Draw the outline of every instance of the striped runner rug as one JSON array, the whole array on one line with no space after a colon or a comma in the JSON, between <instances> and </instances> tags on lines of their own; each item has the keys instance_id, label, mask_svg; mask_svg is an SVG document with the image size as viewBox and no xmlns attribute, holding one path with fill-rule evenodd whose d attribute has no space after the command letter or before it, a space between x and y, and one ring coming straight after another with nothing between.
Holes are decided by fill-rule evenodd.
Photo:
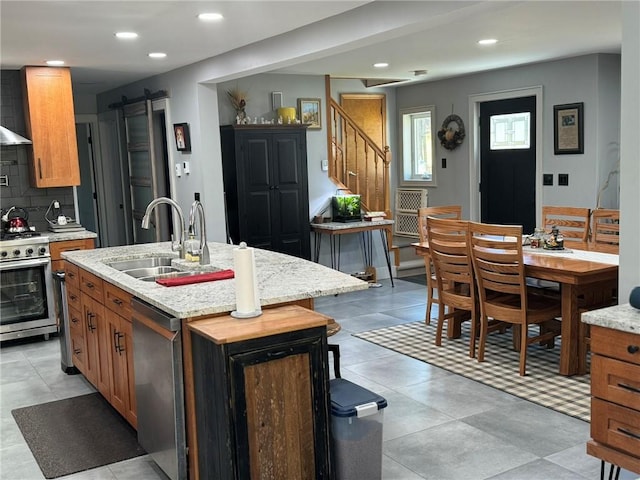
<instances>
[{"instance_id":1,"label":"striped runner rug","mask_svg":"<svg viewBox=\"0 0 640 480\"><path fill-rule=\"evenodd\" d=\"M560 337L556 338L556 345L552 350L538 345L529 345L527 352L527 374L523 378L519 374L519 353L513 350L510 330L503 334L496 332L490 334L487 340L484 362L480 363L474 358L468 356L469 327L468 322L464 322L461 339L443 339L441 347L435 346L435 328L436 320L432 320L431 325L426 325L422 322L415 322L354 334L354 336L386 348L433 365L540 405L585 421L590 422L590 380L589 375L566 377L558 374L560 343Z\"/></svg>"}]
</instances>

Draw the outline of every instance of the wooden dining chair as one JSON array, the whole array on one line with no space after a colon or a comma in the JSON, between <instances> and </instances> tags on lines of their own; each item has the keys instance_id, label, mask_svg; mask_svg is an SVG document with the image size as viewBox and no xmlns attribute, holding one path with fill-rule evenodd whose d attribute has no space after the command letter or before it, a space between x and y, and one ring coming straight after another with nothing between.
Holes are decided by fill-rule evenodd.
<instances>
[{"instance_id":1,"label":"wooden dining chair","mask_svg":"<svg viewBox=\"0 0 640 480\"><path fill-rule=\"evenodd\" d=\"M591 212L591 232L589 248L591 250L609 253L619 254L619 237L620 221L619 210L615 209L596 209Z\"/></svg>"},{"instance_id":2,"label":"wooden dining chair","mask_svg":"<svg viewBox=\"0 0 640 480\"><path fill-rule=\"evenodd\" d=\"M420 242L426 242L426 221L427 217L461 219L462 213L462 207L459 205L449 205L445 206L422 207L418 211L418 221ZM425 263L427 286L427 301L425 319L426 325L430 324L431 318L431 311L434 299L435 292L437 288L436 285L435 271L430 256L425 255L424 259Z\"/></svg>"},{"instance_id":3,"label":"wooden dining chair","mask_svg":"<svg viewBox=\"0 0 640 480\"><path fill-rule=\"evenodd\" d=\"M524 377L526 370L526 358L528 344L539 343L553 346L554 339L561 332L556 318L561 317L561 304L557 297L537 293L540 289L528 288L526 284L522 245L522 226L493 225L473 222L469 222L468 240L478 291L480 307L480 331L477 361L484 361L484 357L489 328L490 318L514 325L514 346L520 350L519 365L519 374ZM539 333L529 337L529 325L540 324Z\"/></svg>"},{"instance_id":4,"label":"wooden dining chair","mask_svg":"<svg viewBox=\"0 0 640 480\"><path fill-rule=\"evenodd\" d=\"M581 207L549 206L542 206L542 227L546 232L550 232L553 226L557 227L564 238L564 246L582 249L587 249L588 245L588 241L590 220L590 209Z\"/></svg>"},{"instance_id":5,"label":"wooden dining chair","mask_svg":"<svg viewBox=\"0 0 640 480\"><path fill-rule=\"evenodd\" d=\"M471 319L471 329L469 347L469 356L474 358L477 333L479 306L476 296L476 290L471 259L467 242L468 222L463 220L427 217L427 240L429 244L430 256L434 266L438 298L438 322L436 332L435 345L441 346L443 329L445 321L449 322L448 329L452 336L458 336L461 323L467 319Z\"/></svg>"}]
</instances>

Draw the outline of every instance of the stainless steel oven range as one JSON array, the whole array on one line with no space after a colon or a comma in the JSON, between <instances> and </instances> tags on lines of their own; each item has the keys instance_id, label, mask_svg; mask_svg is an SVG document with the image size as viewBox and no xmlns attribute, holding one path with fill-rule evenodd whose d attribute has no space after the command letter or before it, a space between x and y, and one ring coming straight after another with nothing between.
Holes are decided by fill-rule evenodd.
<instances>
[{"instance_id":1,"label":"stainless steel oven range","mask_svg":"<svg viewBox=\"0 0 640 480\"><path fill-rule=\"evenodd\" d=\"M0 241L0 341L32 336L41 335L48 339L50 333L57 332L51 264L49 249L49 238L34 232L25 232L21 234L4 235Z\"/></svg>"}]
</instances>

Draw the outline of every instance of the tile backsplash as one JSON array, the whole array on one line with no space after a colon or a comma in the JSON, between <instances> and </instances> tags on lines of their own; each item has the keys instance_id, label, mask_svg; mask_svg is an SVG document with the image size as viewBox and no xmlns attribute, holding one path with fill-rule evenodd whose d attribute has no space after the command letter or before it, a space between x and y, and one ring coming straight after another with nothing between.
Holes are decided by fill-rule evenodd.
<instances>
[{"instance_id":1,"label":"tile backsplash","mask_svg":"<svg viewBox=\"0 0 640 480\"><path fill-rule=\"evenodd\" d=\"M27 153L30 146L26 145L13 145L11 146L0 146L0 175L6 176L8 185L4 186L4 181L0 187L0 206L4 212L12 206L20 207L26 210L28 214L28 224L40 231L47 231L48 225L45 216L47 210L54 200L60 202L62 210L67 216L74 217L74 200L72 187L48 188L34 188L30 186L29 178L28 157ZM1 70L0 75L0 124L16 133L26 137L21 79L20 70Z\"/></svg>"}]
</instances>

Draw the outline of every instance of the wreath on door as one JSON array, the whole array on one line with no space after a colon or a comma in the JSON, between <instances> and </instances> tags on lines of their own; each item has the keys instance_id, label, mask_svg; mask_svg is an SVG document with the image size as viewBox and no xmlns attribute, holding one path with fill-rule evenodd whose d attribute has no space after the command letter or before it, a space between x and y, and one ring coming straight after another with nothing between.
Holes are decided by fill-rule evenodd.
<instances>
[{"instance_id":1,"label":"wreath on door","mask_svg":"<svg viewBox=\"0 0 640 480\"><path fill-rule=\"evenodd\" d=\"M438 132L437 135L440 142L443 147L448 150L453 150L463 143L466 134L464 124L461 118L457 115L451 113L444 121L441 128ZM450 125L454 122L457 128L455 129Z\"/></svg>"}]
</instances>

